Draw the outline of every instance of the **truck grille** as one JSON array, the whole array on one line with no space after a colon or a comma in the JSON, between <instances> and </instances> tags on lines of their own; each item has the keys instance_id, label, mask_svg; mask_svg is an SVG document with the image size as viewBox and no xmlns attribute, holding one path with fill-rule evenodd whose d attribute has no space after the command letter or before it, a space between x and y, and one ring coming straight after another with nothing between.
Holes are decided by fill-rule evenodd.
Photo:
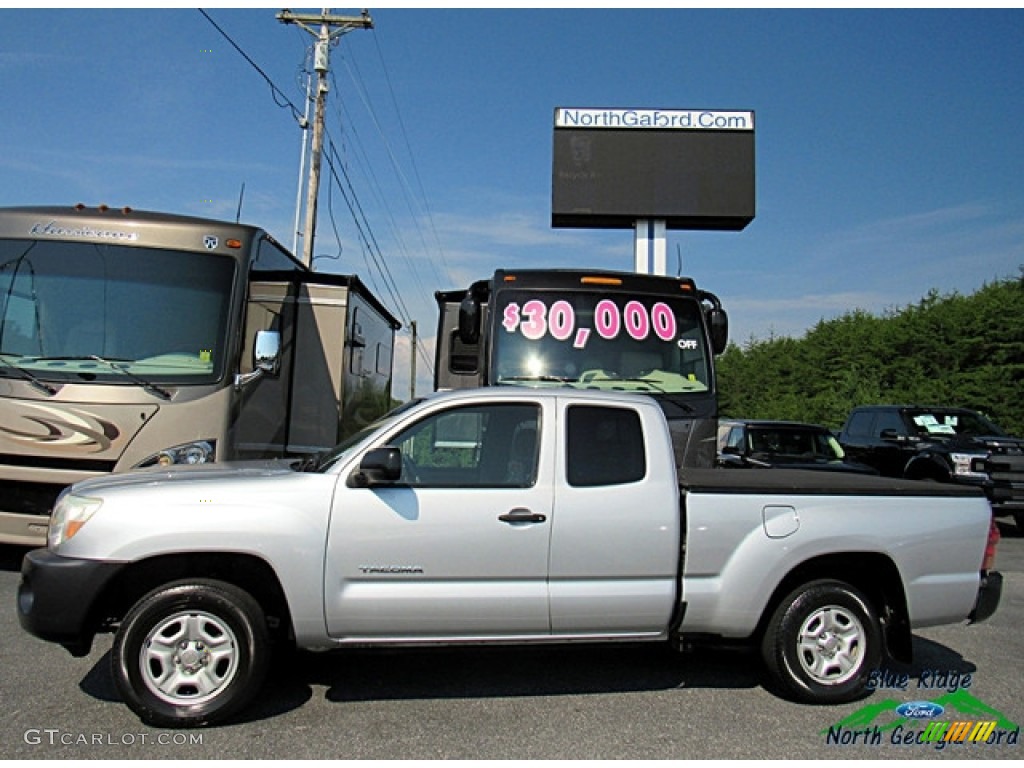
<instances>
[{"instance_id":1,"label":"truck grille","mask_svg":"<svg viewBox=\"0 0 1024 768\"><path fill-rule=\"evenodd\" d=\"M994 503L1011 503L1024 505L1024 455L1014 454L991 455L986 462L986 470L993 482L992 499Z\"/></svg>"}]
</instances>

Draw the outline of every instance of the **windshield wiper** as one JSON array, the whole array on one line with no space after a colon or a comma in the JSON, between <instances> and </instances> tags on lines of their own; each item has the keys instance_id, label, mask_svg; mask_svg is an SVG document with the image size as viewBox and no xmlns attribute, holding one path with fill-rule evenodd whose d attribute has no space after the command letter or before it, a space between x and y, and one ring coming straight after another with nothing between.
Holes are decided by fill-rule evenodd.
<instances>
[{"instance_id":1,"label":"windshield wiper","mask_svg":"<svg viewBox=\"0 0 1024 768\"><path fill-rule=\"evenodd\" d=\"M681 393L670 392L665 389L654 380L641 377L623 377L614 375L610 375L605 378L590 380L595 382L610 383L620 382L623 383L638 383L650 388L662 398L672 403L687 413L691 413L695 412L695 408L678 395ZM647 390L634 390L632 391L643 392Z\"/></svg>"},{"instance_id":2,"label":"windshield wiper","mask_svg":"<svg viewBox=\"0 0 1024 768\"><path fill-rule=\"evenodd\" d=\"M9 368L14 371L22 378L27 381L38 389L52 396L57 394L58 390L40 379L27 370L12 363L8 360L6 355L0 355L0 360Z\"/></svg>"},{"instance_id":3,"label":"windshield wiper","mask_svg":"<svg viewBox=\"0 0 1024 768\"><path fill-rule=\"evenodd\" d=\"M291 463L291 467L294 471L304 473L311 473L319 471L322 462L329 452L321 451L308 456L304 458L297 459Z\"/></svg>"},{"instance_id":4,"label":"windshield wiper","mask_svg":"<svg viewBox=\"0 0 1024 768\"><path fill-rule=\"evenodd\" d=\"M570 383L578 380L572 377L548 375L521 375L519 376L503 376L499 378L498 383L513 382L539 382L562 383Z\"/></svg>"},{"instance_id":5,"label":"windshield wiper","mask_svg":"<svg viewBox=\"0 0 1024 768\"><path fill-rule=\"evenodd\" d=\"M89 355L88 358L99 362L124 375L147 391L157 395L163 399L168 401L172 399L172 395L166 390L128 370L126 366L110 361L96 355Z\"/></svg>"}]
</instances>

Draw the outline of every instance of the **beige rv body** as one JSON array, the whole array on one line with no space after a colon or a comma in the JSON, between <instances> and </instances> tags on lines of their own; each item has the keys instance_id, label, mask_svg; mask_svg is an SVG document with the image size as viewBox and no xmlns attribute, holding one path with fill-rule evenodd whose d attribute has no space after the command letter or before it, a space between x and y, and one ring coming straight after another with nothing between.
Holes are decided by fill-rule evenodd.
<instances>
[{"instance_id":1,"label":"beige rv body","mask_svg":"<svg viewBox=\"0 0 1024 768\"><path fill-rule=\"evenodd\" d=\"M265 232L257 227L166 214L78 207L0 209L0 542L27 545L43 544L52 504L62 489L78 480L141 466L301 455L327 449L389 409L393 342L398 323L356 277L307 271ZM252 376L255 338L258 331L275 331L280 342L276 373Z\"/></svg>"}]
</instances>

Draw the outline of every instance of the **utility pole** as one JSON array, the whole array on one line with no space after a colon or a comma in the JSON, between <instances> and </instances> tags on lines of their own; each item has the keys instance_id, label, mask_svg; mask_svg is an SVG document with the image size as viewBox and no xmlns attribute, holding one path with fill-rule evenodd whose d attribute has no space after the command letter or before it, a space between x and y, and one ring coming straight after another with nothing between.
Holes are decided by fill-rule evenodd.
<instances>
[{"instance_id":1,"label":"utility pole","mask_svg":"<svg viewBox=\"0 0 1024 768\"><path fill-rule=\"evenodd\" d=\"M354 29L373 29L373 23L367 10L363 10L359 17L330 15L330 9L324 8L321 14L298 14L288 10L281 11L276 17L281 23L296 24L315 37L314 66L317 76L317 80L309 176L307 187L302 262L312 269L313 253L324 129L326 96L329 89L328 73L329 69L329 45L342 35Z\"/></svg>"},{"instance_id":2,"label":"utility pole","mask_svg":"<svg viewBox=\"0 0 1024 768\"><path fill-rule=\"evenodd\" d=\"M410 386L410 399L415 399L416 395L416 366L417 344L417 324L415 320L410 321L411 339L411 363Z\"/></svg>"}]
</instances>

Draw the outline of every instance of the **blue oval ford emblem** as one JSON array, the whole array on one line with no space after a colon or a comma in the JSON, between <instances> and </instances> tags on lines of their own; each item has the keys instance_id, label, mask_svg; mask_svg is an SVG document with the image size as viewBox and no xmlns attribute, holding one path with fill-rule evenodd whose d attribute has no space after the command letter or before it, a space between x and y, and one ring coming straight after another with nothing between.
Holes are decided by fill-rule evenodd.
<instances>
[{"instance_id":1,"label":"blue oval ford emblem","mask_svg":"<svg viewBox=\"0 0 1024 768\"><path fill-rule=\"evenodd\" d=\"M934 718L940 716L944 711L944 707L936 703L928 701L913 701L902 704L895 709L899 715L915 719L921 719Z\"/></svg>"}]
</instances>

